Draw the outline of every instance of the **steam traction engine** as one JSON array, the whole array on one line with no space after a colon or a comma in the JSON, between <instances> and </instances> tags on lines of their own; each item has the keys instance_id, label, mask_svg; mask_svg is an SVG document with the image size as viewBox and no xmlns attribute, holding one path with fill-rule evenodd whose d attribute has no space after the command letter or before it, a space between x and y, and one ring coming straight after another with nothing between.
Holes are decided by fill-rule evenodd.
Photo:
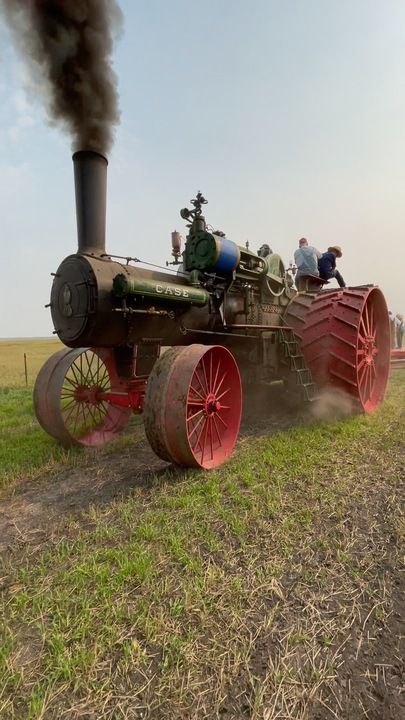
<instances>
[{"instance_id":1,"label":"steam traction engine","mask_svg":"<svg viewBox=\"0 0 405 720\"><path fill-rule=\"evenodd\" d=\"M248 400L249 386L282 380L299 391L303 400L314 401L320 388L331 386L349 397L354 406L369 413L384 397L389 368L390 346L387 306L380 290L373 286L356 287L297 293L279 255L266 250L256 254L226 238L223 233L210 231L201 210L206 201L199 192L190 209L183 209L180 214L188 223L188 233L182 260L178 234L173 234L173 251L177 272L163 272L141 268L137 259L108 255L105 249L106 158L92 151L80 151L73 156L74 166L79 251L62 261L54 277L50 305L55 331L67 347L49 358L39 373L34 392L36 415L43 429L66 446L77 443L96 447L109 441L127 425L131 412L143 412L146 435L157 456L179 465L212 468L222 463L231 454L238 436L242 407L242 384Z\"/></svg>"}]
</instances>

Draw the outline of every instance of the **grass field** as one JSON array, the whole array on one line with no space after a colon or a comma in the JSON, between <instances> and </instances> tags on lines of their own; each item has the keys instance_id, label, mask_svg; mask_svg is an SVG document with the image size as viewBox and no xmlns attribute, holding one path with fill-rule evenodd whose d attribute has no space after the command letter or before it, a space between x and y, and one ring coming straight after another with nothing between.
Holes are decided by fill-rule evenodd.
<instances>
[{"instance_id":1,"label":"grass field","mask_svg":"<svg viewBox=\"0 0 405 720\"><path fill-rule=\"evenodd\" d=\"M33 387L39 370L49 356L63 347L59 340L47 339L37 340L12 340L0 341L0 490L19 480L26 480L57 466L73 464L77 459L80 463L80 453L76 448L66 451L43 431L36 420L33 409ZM138 419L134 416L128 428L133 431ZM25 379L24 352L27 360L28 384ZM120 439L117 444L125 446L126 439ZM114 443L106 449L107 453L116 447Z\"/></svg>"},{"instance_id":2,"label":"grass field","mask_svg":"<svg viewBox=\"0 0 405 720\"><path fill-rule=\"evenodd\" d=\"M26 357L28 387L32 388L39 370L42 365L51 354L60 350L63 346L58 339L37 339L33 340L21 339L13 339L9 340L0 340L0 389L21 388L26 387L24 359L24 353Z\"/></svg>"},{"instance_id":3,"label":"grass field","mask_svg":"<svg viewBox=\"0 0 405 720\"><path fill-rule=\"evenodd\" d=\"M0 394L0 462L2 481L0 516L0 575L2 624L0 631L0 719L74 718L232 719L397 720L404 714L404 630L401 615L405 585L403 569L405 526L403 511L405 371L393 373L386 401L373 416L358 416L332 423L316 422L301 414L299 420L275 406L266 421L244 430L234 455L224 467L209 473L175 469L156 459L145 443L141 426L133 426L127 435L102 451L61 451L38 427L32 413L31 388L25 388L17 360L25 352L38 367L55 345L30 343L4 349L0 342L1 389Z\"/></svg>"},{"instance_id":4,"label":"grass field","mask_svg":"<svg viewBox=\"0 0 405 720\"><path fill-rule=\"evenodd\" d=\"M32 392L36 376L41 366L52 353L58 351L62 346L59 340L10 340L0 341L0 488L15 478L28 475L44 465L65 459L67 455L53 441L44 434L36 421L33 411ZM28 385L26 385L24 361L24 352L26 356Z\"/></svg>"}]
</instances>

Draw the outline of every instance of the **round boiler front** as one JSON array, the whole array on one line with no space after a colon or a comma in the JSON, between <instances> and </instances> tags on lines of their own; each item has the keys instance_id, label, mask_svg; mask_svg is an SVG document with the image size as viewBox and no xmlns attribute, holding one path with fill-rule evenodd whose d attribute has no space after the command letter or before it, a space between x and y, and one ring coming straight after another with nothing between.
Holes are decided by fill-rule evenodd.
<instances>
[{"instance_id":1,"label":"round boiler front","mask_svg":"<svg viewBox=\"0 0 405 720\"><path fill-rule=\"evenodd\" d=\"M63 343L71 347L114 347L126 342L128 328L123 314L114 311L115 306L112 294L113 278L122 267L108 258L99 258L78 254L67 257L61 264L56 272L51 292L51 312L55 330Z\"/></svg>"},{"instance_id":2,"label":"round boiler front","mask_svg":"<svg viewBox=\"0 0 405 720\"><path fill-rule=\"evenodd\" d=\"M96 279L91 266L86 258L75 255L66 258L61 264L55 274L51 292L51 313L55 330L63 342L69 344L80 338L85 331L92 313L94 313L97 293L97 286Z\"/></svg>"}]
</instances>

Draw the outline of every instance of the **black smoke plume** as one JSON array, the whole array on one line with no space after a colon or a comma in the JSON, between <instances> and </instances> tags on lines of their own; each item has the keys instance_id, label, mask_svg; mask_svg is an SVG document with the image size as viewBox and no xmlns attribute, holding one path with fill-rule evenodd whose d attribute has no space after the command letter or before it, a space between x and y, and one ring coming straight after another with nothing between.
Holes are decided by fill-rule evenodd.
<instances>
[{"instance_id":1,"label":"black smoke plume","mask_svg":"<svg viewBox=\"0 0 405 720\"><path fill-rule=\"evenodd\" d=\"M119 121L117 82L111 63L114 38L121 26L122 16L116 0L0 0L6 19L12 30L18 50L23 56L36 81L40 78L39 86L44 89L48 114L51 120L64 126L72 136L73 150L88 149L108 153L113 141L114 129Z\"/></svg>"}]
</instances>

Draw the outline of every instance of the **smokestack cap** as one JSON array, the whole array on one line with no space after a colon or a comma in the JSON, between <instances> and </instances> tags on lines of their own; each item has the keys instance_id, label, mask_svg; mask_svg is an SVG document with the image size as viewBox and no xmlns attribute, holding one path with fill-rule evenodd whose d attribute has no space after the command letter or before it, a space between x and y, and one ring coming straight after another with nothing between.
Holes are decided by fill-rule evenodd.
<instances>
[{"instance_id":1,"label":"smokestack cap","mask_svg":"<svg viewBox=\"0 0 405 720\"><path fill-rule=\"evenodd\" d=\"M87 157L91 158L92 157L100 158L99 159L104 161L108 166L108 160L106 155L98 151L90 149L81 149L74 152L72 156L73 163L78 159Z\"/></svg>"}]
</instances>

